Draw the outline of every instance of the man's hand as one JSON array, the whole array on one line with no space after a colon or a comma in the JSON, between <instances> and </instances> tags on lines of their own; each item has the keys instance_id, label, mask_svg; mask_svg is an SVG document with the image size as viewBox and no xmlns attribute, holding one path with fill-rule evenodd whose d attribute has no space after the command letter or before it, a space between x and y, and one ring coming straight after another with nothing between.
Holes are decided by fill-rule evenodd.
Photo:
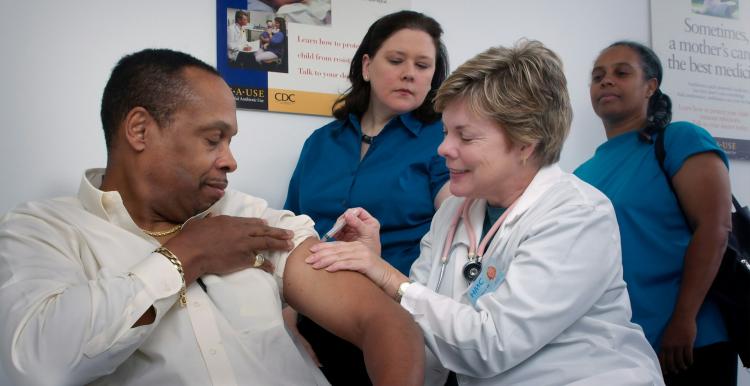
<instances>
[{"instance_id":1,"label":"man's hand","mask_svg":"<svg viewBox=\"0 0 750 386\"><path fill-rule=\"evenodd\" d=\"M181 259L185 276L186 283L190 283L205 273L220 274L225 274L251 267L255 264L257 256L261 251L276 250L290 251L293 246L291 240L294 234L288 230L268 226L264 220L256 218L246 218L221 215L192 220L188 222L179 234L163 245ZM259 268L270 269L270 263L266 262Z\"/></svg>"}]
</instances>

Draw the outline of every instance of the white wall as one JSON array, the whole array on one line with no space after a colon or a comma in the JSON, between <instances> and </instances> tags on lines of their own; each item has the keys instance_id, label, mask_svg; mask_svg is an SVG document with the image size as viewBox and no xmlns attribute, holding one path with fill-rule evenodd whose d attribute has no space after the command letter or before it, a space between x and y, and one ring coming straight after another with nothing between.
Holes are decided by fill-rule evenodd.
<instances>
[{"instance_id":1,"label":"white wall","mask_svg":"<svg viewBox=\"0 0 750 386\"><path fill-rule=\"evenodd\" d=\"M0 213L4 213L22 201L75 193L83 168L105 165L105 153L98 115L101 93L112 66L122 55L147 47L166 47L186 51L210 63L215 63L215 2L194 0L176 2L137 0L126 2L106 0L30 1L0 0L0 53L0 127L3 133L0 143ZM490 45L511 44L523 36L540 40L558 52L565 63L575 115L572 132L563 152L561 162L564 168L571 170L588 157L604 138L603 128L589 105L587 83L591 65L600 49L614 40L624 38L648 42L650 38L648 1L587 0L585 6L571 6L565 2L546 0L521 2L478 0L468 3L440 0L412 0L413 8L435 17L443 26L453 68ZM232 145L241 167L230 179L232 187L266 198L272 206L282 206L286 192L286 185L302 143L312 130L327 122L329 118L253 111L238 111L240 133ZM750 185L746 178L750 165L746 162L733 162L731 172L733 189L742 202L750 202Z\"/></svg>"},{"instance_id":2,"label":"white wall","mask_svg":"<svg viewBox=\"0 0 750 386\"><path fill-rule=\"evenodd\" d=\"M0 131L0 214L24 200L75 194L84 168L105 165L105 152L98 114L101 93L113 65L122 55L147 47L164 47L185 51L210 63L215 63L215 2L202 0L169 1L135 0L126 2L106 0L28 1L0 0ZM584 0L572 5L568 2L553 0L519 1L476 0L469 2L438 0L412 0L412 8L433 16L443 25L452 68L491 45L509 45L522 36L540 40L556 51L564 60L575 115L572 132L563 152L561 162L565 169L571 170L588 157L605 138L601 124L592 111L588 95L588 77L592 63L601 48L618 39L630 39L648 43L650 39L649 0ZM230 179L232 187L265 198L275 207L283 205L288 180L302 144L311 131L327 122L329 118L253 111L238 111L240 133L232 144L240 168ZM749 162L733 161L731 167L732 189L742 202L750 203Z\"/></svg>"}]
</instances>

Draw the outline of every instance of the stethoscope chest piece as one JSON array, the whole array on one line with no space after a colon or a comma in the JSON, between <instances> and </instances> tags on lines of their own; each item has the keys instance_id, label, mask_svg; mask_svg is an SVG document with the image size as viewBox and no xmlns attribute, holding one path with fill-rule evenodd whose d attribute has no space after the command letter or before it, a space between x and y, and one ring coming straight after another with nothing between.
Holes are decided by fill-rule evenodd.
<instances>
[{"instance_id":1,"label":"stethoscope chest piece","mask_svg":"<svg viewBox=\"0 0 750 386\"><path fill-rule=\"evenodd\" d=\"M477 278L481 272L481 262L475 257L470 257L468 262L464 265L463 270L463 275L468 282L473 282Z\"/></svg>"},{"instance_id":2,"label":"stethoscope chest piece","mask_svg":"<svg viewBox=\"0 0 750 386\"><path fill-rule=\"evenodd\" d=\"M471 225L469 217L469 210L475 199L465 199L461 206L452 219L444 242L440 261L441 263L441 268L436 287L437 291L440 287L445 269L449 256L449 252L454 240L458 226L459 221L463 219L469 240L468 262L463 266L462 273L466 280L472 282L480 276L482 269L482 257L485 253L487 245L495 234L506 217L515 205L516 201L512 203L494 223L478 245L475 234Z\"/></svg>"}]
</instances>

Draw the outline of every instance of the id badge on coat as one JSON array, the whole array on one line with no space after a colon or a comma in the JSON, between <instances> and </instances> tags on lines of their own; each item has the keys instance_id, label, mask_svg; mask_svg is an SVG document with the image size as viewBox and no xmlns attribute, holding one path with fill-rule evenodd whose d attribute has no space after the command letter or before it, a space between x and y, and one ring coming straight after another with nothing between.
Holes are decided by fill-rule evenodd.
<instances>
[{"instance_id":1,"label":"id badge on coat","mask_svg":"<svg viewBox=\"0 0 750 386\"><path fill-rule=\"evenodd\" d=\"M468 291L468 295L473 305L476 305L478 299L483 295L494 292L504 280L506 272L498 270L496 266L488 264L484 264L481 272L479 276L471 285Z\"/></svg>"}]
</instances>

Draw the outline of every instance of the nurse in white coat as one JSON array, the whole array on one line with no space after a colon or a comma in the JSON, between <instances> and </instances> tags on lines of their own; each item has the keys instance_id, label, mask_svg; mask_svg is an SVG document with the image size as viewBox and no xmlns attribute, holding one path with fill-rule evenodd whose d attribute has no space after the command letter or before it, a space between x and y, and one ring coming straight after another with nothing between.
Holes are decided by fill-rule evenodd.
<instances>
[{"instance_id":1,"label":"nurse in white coat","mask_svg":"<svg viewBox=\"0 0 750 386\"><path fill-rule=\"evenodd\" d=\"M347 226L336 237L340 241L315 245L307 263L330 271L353 270L364 273L410 312L423 331L428 352L427 384L442 385L449 371L454 372L459 385L663 385L662 377L655 354L638 326L630 322L631 313L627 289L622 277L619 231L612 205L602 193L558 167L557 162L573 116L561 62L555 54L537 41L522 41L512 48L493 47L460 66L443 84L436 95L436 110L442 111L446 137L438 150L450 170L450 189L453 194L434 215L430 231L422 238L420 255L407 278L379 258L378 222L360 207L345 212Z\"/></svg>"}]
</instances>

